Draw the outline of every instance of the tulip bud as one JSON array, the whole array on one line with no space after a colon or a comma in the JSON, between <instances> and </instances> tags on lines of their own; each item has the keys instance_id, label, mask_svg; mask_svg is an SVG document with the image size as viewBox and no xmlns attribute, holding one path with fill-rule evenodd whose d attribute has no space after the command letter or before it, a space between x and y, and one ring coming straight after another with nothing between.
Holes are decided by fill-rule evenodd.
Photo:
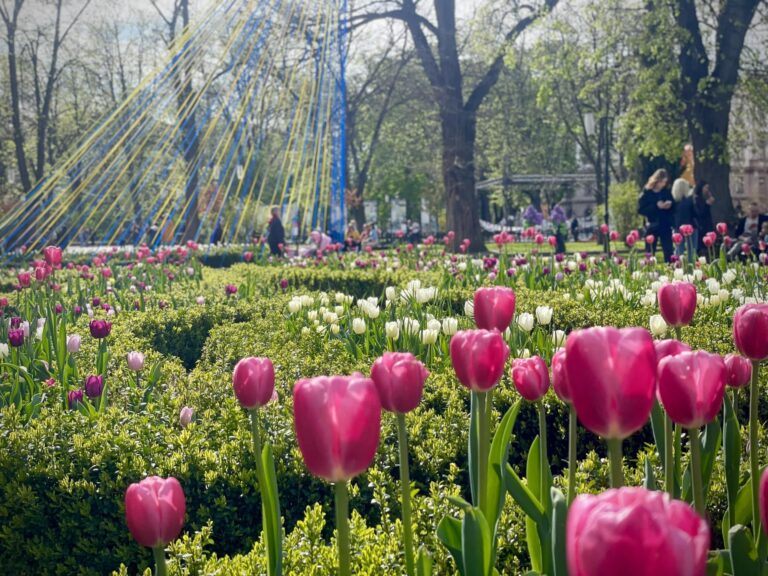
<instances>
[{"instance_id":1,"label":"tulip bud","mask_svg":"<svg viewBox=\"0 0 768 576\"><path fill-rule=\"evenodd\" d=\"M424 383L429 374L425 366L410 353L386 352L375 361L371 370L371 378L376 386L383 409L398 413L408 413L417 407L421 399Z\"/></svg>"},{"instance_id":2,"label":"tulip bud","mask_svg":"<svg viewBox=\"0 0 768 576\"><path fill-rule=\"evenodd\" d=\"M667 323L661 315L655 314L650 317L649 326L650 324L650 330L653 336L658 337L662 337L666 334L668 327Z\"/></svg>"},{"instance_id":3,"label":"tulip bud","mask_svg":"<svg viewBox=\"0 0 768 576\"><path fill-rule=\"evenodd\" d=\"M0 343L0 360L2 360L6 358L10 355L10 350L8 344L2 343Z\"/></svg>"},{"instance_id":4,"label":"tulip bud","mask_svg":"<svg viewBox=\"0 0 768 576\"><path fill-rule=\"evenodd\" d=\"M526 312L519 314L516 321L518 326L525 332L532 332L534 325L534 318L532 314Z\"/></svg>"},{"instance_id":5,"label":"tulip bud","mask_svg":"<svg viewBox=\"0 0 768 576\"><path fill-rule=\"evenodd\" d=\"M339 376L310 378L297 381L293 388L294 410L294 419L297 441L306 465L312 474L333 483L345 481L365 471L373 461L379 443L381 412L381 406L375 383L361 374L356 373L348 377Z\"/></svg>"},{"instance_id":6,"label":"tulip bud","mask_svg":"<svg viewBox=\"0 0 768 576\"><path fill-rule=\"evenodd\" d=\"M138 483L134 483L129 486L125 495L125 509L127 525L133 537L140 545L153 548L169 545L179 534L183 526L186 507L184 494L181 485L173 476L166 479L152 475Z\"/></svg>"},{"instance_id":7,"label":"tulip bud","mask_svg":"<svg viewBox=\"0 0 768 576\"><path fill-rule=\"evenodd\" d=\"M354 318L352 322L352 328L354 333L358 335L365 333L366 329L366 324L364 319L360 318Z\"/></svg>"},{"instance_id":8,"label":"tulip bud","mask_svg":"<svg viewBox=\"0 0 768 576\"><path fill-rule=\"evenodd\" d=\"M90 375L86 378L84 387L85 391L85 394L90 398L94 399L100 397L103 391L104 386L103 381L103 377L100 375Z\"/></svg>"},{"instance_id":9,"label":"tulip bud","mask_svg":"<svg viewBox=\"0 0 768 576\"><path fill-rule=\"evenodd\" d=\"M399 337L400 330L398 322L394 321L390 322L385 322L385 330L386 336L394 341L396 341Z\"/></svg>"},{"instance_id":10,"label":"tulip bud","mask_svg":"<svg viewBox=\"0 0 768 576\"><path fill-rule=\"evenodd\" d=\"M682 342L672 339L654 341L654 345L657 356L657 361L659 362L664 358L668 356L674 356L683 352L690 352L691 350L689 346Z\"/></svg>"},{"instance_id":11,"label":"tulip bud","mask_svg":"<svg viewBox=\"0 0 768 576\"><path fill-rule=\"evenodd\" d=\"M575 409L579 419L587 429L607 439L624 439L644 426L649 418L656 389L656 375L657 361L653 341L647 331L639 328L618 329L610 327L600 327L573 331L567 339L565 366Z\"/></svg>"},{"instance_id":12,"label":"tulip bud","mask_svg":"<svg viewBox=\"0 0 768 576\"><path fill-rule=\"evenodd\" d=\"M67 394L68 405L70 409L74 409L77 405L83 401L84 393L82 389L76 390L70 390Z\"/></svg>"},{"instance_id":13,"label":"tulip bud","mask_svg":"<svg viewBox=\"0 0 768 576\"><path fill-rule=\"evenodd\" d=\"M535 311L536 317L539 324L544 325L548 325L551 321L553 313L553 309L548 306L538 306Z\"/></svg>"},{"instance_id":14,"label":"tulip bud","mask_svg":"<svg viewBox=\"0 0 768 576\"><path fill-rule=\"evenodd\" d=\"M180 412L179 419L179 423L182 428L185 428L191 423L193 415L193 409L188 406L184 406Z\"/></svg>"},{"instance_id":15,"label":"tulip bud","mask_svg":"<svg viewBox=\"0 0 768 576\"><path fill-rule=\"evenodd\" d=\"M693 317L695 311L697 300L696 288L693 284L682 282L668 283L661 286L658 292L658 299L660 311L664 319L669 325L677 327L689 325Z\"/></svg>"},{"instance_id":16,"label":"tulip bud","mask_svg":"<svg viewBox=\"0 0 768 576\"><path fill-rule=\"evenodd\" d=\"M549 373L546 364L542 358L538 356L534 356L529 358L519 358L513 360L512 365L511 376L516 389L525 399L531 402L535 402L541 399L546 393L549 387Z\"/></svg>"},{"instance_id":17,"label":"tulip bud","mask_svg":"<svg viewBox=\"0 0 768 576\"><path fill-rule=\"evenodd\" d=\"M454 318L448 317L443 319L442 325L442 329L443 333L447 336L453 336L458 330L458 320Z\"/></svg>"},{"instance_id":18,"label":"tulip bud","mask_svg":"<svg viewBox=\"0 0 768 576\"><path fill-rule=\"evenodd\" d=\"M616 490L609 490L597 495L582 494L575 499L568 513L566 533L568 576L602 576L623 574L665 576L699 576L706 573L706 564L710 541L708 523L684 502L671 499L666 493L638 488L623 488ZM637 569L628 570L628 562Z\"/></svg>"},{"instance_id":19,"label":"tulip bud","mask_svg":"<svg viewBox=\"0 0 768 576\"><path fill-rule=\"evenodd\" d=\"M566 356L565 349L561 348L554 353L551 363L552 377L552 384L555 392L560 400L567 404L572 404L570 388L565 367L565 358Z\"/></svg>"},{"instance_id":20,"label":"tulip bud","mask_svg":"<svg viewBox=\"0 0 768 576\"><path fill-rule=\"evenodd\" d=\"M492 287L490 288L481 288L476 291L474 295L473 308L475 321L478 328L487 330L496 329L502 332L508 327L514 315L516 295L512 289L505 287Z\"/></svg>"},{"instance_id":21,"label":"tulip bud","mask_svg":"<svg viewBox=\"0 0 768 576\"><path fill-rule=\"evenodd\" d=\"M721 356L701 351L684 352L675 356L667 356L658 365L659 383L659 397L664 408L672 421L687 428L698 428L710 422L716 417L722 406L726 382L726 368Z\"/></svg>"},{"instance_id":22,"label":"tulip bud","mask_svg":"<svg viewBox=\"0 0 768 576\"><path fill-rule=\"evenodd\" d=\"M68 353L73 354L78 353L80 349L81 343L81 337L76 334L67 337L66 346Z\"/></svg>"},{"instance_id":23,"label":"tulip bud","mask_svg":"<svg viewBox=\"0 0 768 576\"><path fill-rule=\"evenodd\" d=\"M458 379L464 386L473 391L484 392L489 390L497 385L503 374L504 366L509 355L509 349L502 336L498 331L476 330L458 331L452 338L450 344L450 351L452 363Z\"/></svg>"},{"instance_id":24,"label":"tulip bud","mask_svg":"<svg viewBox=\"0 0 768 576\"><path fill-rule=\"evenodd\" d=\"M752 374L752 364L748 358L734 354L727 354L724 359L727 373L727 379L726 384L731 387L736 388L741 388L746 386L751 382Z\"/></svg>"},{"instance_id":25,"label":"tulip bud","mask_svg":"<svg viewBox=\"0 0 768 576\"><path fill-rule=\"evenodd\" d=\"M768 304L747 304L738 309L734 316L733 327L734 341L741 354L753 361L761 361L768 358Z\"/></svg>"},{"instance_id":26,"label":"tulip bud","mask_svg":"<svg viewBox=\"0 0 768 576\"><path fill-rule=\"evenodd\" d=\"M275 383L274 366L269 358L248 357L240 360L235 367L233 373L233 387L236 398L243 407L250 410L266 405L269 401L274 390Z\"/></svg>"},{"instance_id":27,"label":"tulip bud","mask_svg":"<svg viewBox=\"0 0 768 576\"><path fill-rule=\"evenodd\" d=\"M110 335L111 331L112 325L111 323L105 320L97 320L99 319L90 321L89 327L92 337L97 339L101 339L105 338Z\"/></svg>"},{"instance_id":28,"label":"tulip bud","mask_svg":"<svg viewBox=\"0 0 768 576\"><path fill-rule=\"evenodd\" d=\"M129 369L135 372L141 371L144 367L144 363L145 359L143 354L136 351L132 351L127 354L127 364Z\"/></svg>"},{"instance_id":29,"label":"tulip bud","mask_svg":"<svg viewBox=\"0 0 768 576\"><path fill-rule=\"evenodd\" d=\"M11 346L17 348L23 345L25 336L23 329L9 329L8 334L8 341Z\"/></svg>"}]
</instances>

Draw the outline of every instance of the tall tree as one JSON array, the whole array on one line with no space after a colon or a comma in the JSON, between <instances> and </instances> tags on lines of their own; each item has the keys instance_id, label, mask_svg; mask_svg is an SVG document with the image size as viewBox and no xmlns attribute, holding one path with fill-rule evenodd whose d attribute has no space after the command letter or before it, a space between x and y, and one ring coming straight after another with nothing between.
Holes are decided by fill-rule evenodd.
<instances>
[{"instance_id":1,"label":"tall tree","mask_svg":"<svg viewBox=\"0 0 768 576\"><path fill-rule=\"evenodd\" d=\"M351 15L353 24L362 24L385 18L391 18L404 21L409 31L417 54L431 87L433 98L438 106L441 129L442 159L442 173L447 213L447 226L456 232L458 243L464 238L470 238L472 250L484 250L484 243L479 217L479 209L475 187L475 150L478 110L497 81L504 66L506 51L530 25L554 7L558 0L544 0L533 5L516 1L506 3L507 14L497 14L499 21L506 22L511 16L515 23L505 27L490 62L470 90L466 90L463 66L460 54L455 0L432 0L433 16L421 14L417 8L417 0L388 0L378 3L378 9L369 4L361 13Z\"/></svg>"},{"instance_id":2,"label":"tall tree","mask_svg":"<svg viewBox=\"0 0 768 576\"><path fill-rule=\"evenodd\" d=\"M678 0L673 3L676 22L682 31L678 58L680 69L680 96L684 106L685 119L696 154L696 177L708 181L715 192L716 203L713 207L714 217L719 220L731 221L735 215L729 187L730 169L728 150L730 119L733 98L739 78L740 63L746 35L761 0L722 0L715 15L714 50L707 49L695 0Z\"/></svg>"}]
</instances>

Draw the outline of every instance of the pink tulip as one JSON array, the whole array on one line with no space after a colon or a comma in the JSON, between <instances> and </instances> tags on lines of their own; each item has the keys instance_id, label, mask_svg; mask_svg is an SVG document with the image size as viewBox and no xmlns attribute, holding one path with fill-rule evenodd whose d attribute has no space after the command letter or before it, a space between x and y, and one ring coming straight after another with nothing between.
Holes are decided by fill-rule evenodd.
<instances>
[{"instance_id":1,"label":"pink tulip","mask_svg":"<svg viewBox=\"0 0 768 576\"><path fill-rule=\"evenodd\" d=\"M678 245L682 243L683 241L683 235L679 233L673 233L672 236L672 240L674 244Z\"/></svg>"},{"instance_id":2,"label":"pink tulip","mask_svg":"<svg viewBox=\"0 0 768 576\"><path fill-rule=\"evenodd\" d=\"M502 377L506 361L509 355L509 349L499 331L476 330L458 331L452 338L450 344L450 352L452 363L458 379L467 388L476 392L485 392L496 386Z\"/></svg>"},{"instance_id":3,"label":"pink tulip","mask_svg":"<svg viewBox=\"0 0 768 576\"><path fill-rule=\"evenodd\" d=\"M560 400L567 404L572 404L572 398L565 365L566 353L564 347L555 352L552 358L551 364L552 376L552 384L555 392Z\"/></svg>"},{"instance_id":4,"label":"pink tulip","mask_svg":"<svg viewBox=\"0 0 768 576\"><path fill-rule=\"evenodd\" d=\"M516 389L526 400L533 402L540 400L546 393L549 387L549 373L546 364L542 358L538 356L527 358L513 359L512 365L511 376Z\"/></svg>"},{"instance_id":5,"label":"pink tulip","mask_svg":"<svg viewBox=\"0 0 768 576\"><path fill-rule=\"evenodd\" d=\"M275 377L273 364L269 358L248 357L240 360L234 368L232 379L234 392L237 399L244 408L251 410L265 405L270 401L275 385Z\"/></svg>"},{"instance_id":6,"label":"pink tulip","mask_svg":"<svg viewBox=\"0 0 768 576\"><path fill-rule=\"evenodd\" d=\"M474 295L474 314L475 322L478 328L488 330L496 329L502 332L508 328L514 315L516 298L514 291L510 288L504 287L478 288Z\"/></svg>"},{"instance_id":7,"label":"pink tulip","mask_svg":"<svg viewBox=\"0 0 768 576\"><path fill-rule=\"evenodd\" d=\"M645 238L645 242L648 244L653 244L655 240L655 236L652 234L648 234Z\"/></svg>"},{"instance_id":8,"label":"pink tulip","mask_svg":"<svg viewBox=\"0 0 768 576\"><path fill-rule=\"evenodd\" d=\"M662 285L658 292L658 298L661 315L670 326L677 327L689 325L693 317L696 308L697 300L697 295L695 286L691 283L679 282L675 282Z\"/></svg>"},{"instance_id":9,"label":"pink tulip","mask_svg":"<svg viewBox=\"0 0 768 576\"><path fill-rule=\"evenodd\" d=\"M44 247L43 252L44 258L47 264L52 268L57 269L61 268L62 258L62 249L56 246L49 246L45 248Z\"/></svg>"},{"instance_id":10,"label":"pink tulip","mask_svg":"<svg viewBox=\"0 0 768 576\"><path fill-rule=\"evenodd\" d=\"M609 235L609 239L614 242L618 240L619 238L619 234L618 232L614 230L615 231L611 231Z\"/></svg>"},{"instance_id":11,"label":"pink tulip","mask_svg":"<svg viewBox=\"0 0 768 576\"><path fill-rule=\"evenodd\" d=\"M603 223L600 227L600 230L603 235L608 234L609 230L609 228L608 224Z\"/></svg>"},{"instance_id":12,"label":"pink tulip","mask_svg":"<svg viewBox=\"0 0 768 576\"><path fill-rule=\"evenodd\" d=\"M739 355L733 354L727 354L724 359L727 372L727 385L734 388L742 388L750 384L752 376L752 365L749 359Z\"/></svg>"},{"instance_id":13,"label":"pink tulip","mask_svg":"<svg viewBox=\"0 0 768 576\"><path fill-rule=\"evenodd\" d=\"M722 222L718 222L716 226L716 230L720 235L724 236L726 235L728 231L728 227L727 223Z\"/></svg>"},{"instance_id":14,"label":"pink tulip","mask_svg":"<svg viewBox=\"0 0 768 576\"><path fill-rule=\"evenodd\" d=\"M376 386L383 409L389 411L403 414L414 410L421 401L424 383L429 373L423 364L411 353L386 352L374 362L371 371L371 378Z\"/></svg>"},{"instance_id":15,"label":"pink tulip","mask_svg":"<svg viewBox=\"0 0 768 576\"><path fill-rule=\"evenodd\" d=\"M690 352L691 348L684 343L674 339L669 339L665 340L655 341L654 344L657 356L657 362L668 356L674 356L684 352Z\"/></svg>"},{"instance_id":16,"label":"pink tulip","mask_svg":"<svg viewBox=\"0 0 768 576\"><path fill-rule=\"evenodd\" d=\"M735 314L733 324L734 341L741 354L754 361L761 361L768 358L768 304L747 304L738 309Z\"/></svg>"},{"instance_id":17,"label":"pink tulip","mask_svg":"<svg viewBox=\"0 0 768 576\"><path fill-rule=\"evenodd\" d=\"M694 229L692 225L688 224L684 224L679 227L680 233L684 236L688 237L693 235L694 231Z\"/></svg>"},{"instance_id":18,"label":"pink tulip","mask_svg":"<svg viewBox=\"0 0 768 576\"><path fill-rule=\"evenodd\" d=\"M31 273L27 272L19 272L17 277L19 284L22 288L26 288L30 286L31 282Z\"/></svg>"},{"instance_id":19,"label":"pink tulip","mask_svg":"<svg viewBox=\"0 0 768 576\"><path fill-rule=\"evenodd\" d=\"M294 420L298 444L308 469L315 475L333 483L347 480L365 471L373 461L379 443L381 412L381 406L375 383L358 372L350 376L317 377L297 381L293 389L294 409Z\"/></svg>"},{"instance_id":20,"label":"pink tulip","mask_svg":"<svg viewBox=\"0 0 768 576\"><path fill-rule=\"evenodd\" d=\"M709 528L706 521L684 502L670 499L666 493L638 488L611 489L598 495L580 495L574 501L568 513L566 536L567 559L569 576L703 576L706 572L706 563L710 540Z\"/></svg>"},{"instance_id":21,"label":"pink tulip","mask_svg":"<svg viewBox=\"0 0 768 576\"><path fill-rule=\"evenodd\" d=\"M575 409L579 419L587 429L607 439L624 439L643 427L649 418L656 389L656 354L651 336L646 330L639 328L618 329L610 327L597 327L572 332L567 339L565 366Z\"/></svg>"},{"instance_id":22,"label":"pink tulip","mask_svg":"<svg viewBox=\"0 0 768 576\"><path fill-rule=\"evenodd\" d=\"M722 406L726 382L726 367L720 356L702 351L684 352L678 355L665 358L659 363L659 397L664 408L672 421L687 428L699 428L715 419Z\"/></svg>"},{"instance_id":23,"label":"pink tulip","mask_svg":"<svg viewBox=\"0 0 768 576\"><path fill-rule=\"evenodd\" d=\"M184 523L185 509L185 497L181 486L175 478L171 477L165 479L155 476L151 476L138 483L134 483L129 486L125 495L125 510L128 527L135 540L141 545L154 548L160 546L165 546L174 540L180 533Z\"/></svg>"}]
</instances>

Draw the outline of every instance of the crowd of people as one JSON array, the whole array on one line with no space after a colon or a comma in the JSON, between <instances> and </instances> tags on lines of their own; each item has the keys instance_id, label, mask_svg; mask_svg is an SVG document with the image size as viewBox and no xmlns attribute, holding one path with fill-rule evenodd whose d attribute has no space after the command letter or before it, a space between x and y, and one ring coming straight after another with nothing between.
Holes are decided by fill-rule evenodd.
<instances>
[{"instance_id":1,"label":"crowd of people","mask_svg":"<svg viewBox=\"0 0 768 576\"><path fill-rule=\"evenodd\" d=\"M699 180L694 187L686 178L678 178L669 187L670 179L666 170L659 169L650 177L641 193L638 203L638 213L646 219L645 238L653 240L646 245L647 251L655 254L660 243L665 261L670 262L674 253L678 256L686 255L690 261L697 255L707 252L702 241L706 235L715 230L710 208L715 202L715 198L707 182ZM741 217L735 231L736 237L729 255L735 257L744 250L744 243L754 252L763 251L768 233L768 215L761 214L758 204L754 202L749 207L748 215ZM683 241L673 242L674 235L683 231Z\"/></svg>"}]
</instances>

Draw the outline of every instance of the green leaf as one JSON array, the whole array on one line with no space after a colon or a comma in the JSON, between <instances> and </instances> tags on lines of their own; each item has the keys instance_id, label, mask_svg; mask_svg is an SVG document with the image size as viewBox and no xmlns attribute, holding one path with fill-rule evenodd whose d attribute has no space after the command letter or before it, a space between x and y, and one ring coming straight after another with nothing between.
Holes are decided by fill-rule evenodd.
<instances>
[{"instance_id":1,"label":"green leaf","mask_svg":"<svg viewBox=\"0 0 768 576\"><path fill-rule=\"evenodd\" d=\"M528 516L537 523L544 520L544 508L525 483L524 484L508 462L505 467L504 479L506 489L515 501Z\"/></svg>"},{"instance_id":2,"label":"green leaf","mask_svg":"<svg viewBox=\"0 0 768 576\"><path fill-rule=\"evenodd\" d=\"M431 576L432 573L433 561L431 556L424 546L421 546L418 551L415 564L416 576Z\"/></svg>"},{"instance_id":3,"label":"green leaf","mask_svg":"<svg viewBox=\"0 0 768 576\"><path fill-rule=\"evenodd\" d=\"M279 576L282 572L282 526L275 466L271 445L266 443L262 451L262 460L264 476L264 486L260 486L262 497L262 510L264 518L264 531L266 536L269 562L269 576Z\"/></svg>"},{"instance_id":4,"label":"green leaf","mask_svg":"<svg viewBox=\"0 0 768 576\"><path fill-rule=\"evenodd\" d=\"M650 459L646 456L644 463L644 470L645 472L643 484L644 488L655 491L658 487L655 477L653 468Z\"/></svg>"},{"instance_id":5,"label":"green leaf","mask_svg":"<svg viewBox=\"0 0 768 576\"><path fill-rule=\"evenodd\" d=\"M507 412L503 418L493 438L489 456L489 467L487 479L487 495L486 508L483 512L491 527L494 534L496 533L496 526L502 510L504 502L505 491L503 477L503 467L508 458L510 437L523 400L518 400Z\"/></svg>"},{"instance_id":6,"label":"green leaf","mask_svg":"<svg viewBox=\"0 0 768 576\"><path fill-rule=\"evenodd\" d=\"M457 519L445 515L437 527L436 535L442 544L446 547L453 558L461 576L467 576L464 567L464 562L462 548L462 523Z\"/></svg>"},{"instance_id":7,"label":"green leaf","mask_svg":"<svg viewBox=\"0 0 768 576\"><path fill-rule=\"evenodd\" d=\"M658 401L655 399L651 413L651 426L657 449L658 456L662 464L663 470L665 470L665 438L664 434L665 418L663 411Z\"/></svg>"},{"instance_id":8,"label":"green leaf","mask_svg":"<svg viewBox=\"0 0 768 576\"><path fill-rule=\"evenodd\" d=\"M727 498L729 506L735 505L739 489L740 464L741 452L741 435L740 426L731 401L730 393L725 393L725 406L723 440L724 464L726 484ZM724 529L723 534L727 535L728 529Z\"/></svg>"},{"instance_id":9,"label":"green leaf","mask_svg":"<svg viewBox=\"0 0 768 576\"><path fill-rule=\"evenodd\" d=\"M566 556L566 526L568 511L566 500L562 492L556 488L552 488L551 492L553 505L552 534L552 552L554 576L568 576Z\"/></svg>"},{"instance_id":10,"label":"green leaf","mask_svg":"<svg viewBox=\"0 0 768 576\"><path fill-rule=\"evenodd\" d=\"M737 525L748 525L752 519L751 482L747 481L738 492L736 499L735 514L735 521ZM724 541L728 541L729 534L731 527L729 517L729 511L725 512L721 525Z\"/></svg>"},{"instance_id":11,"label":"green leaf","mask_svg":"<svg viewBox=\"0 0 768 576\"><path fill-rule=\"evenodd\" d=\"M705 427L703 434L701 435L702 453L702 477L705 502L708 493L715 461L721 445L721 427L717 418Z\"/></svg>"},{"instance_id":12,"label":"green leaf","mask_svg":"<svg viewBox=\"0 0 768 576\"><path fill-rule=\"evenodd\" d=\"M464 567L466 575L490 576L492 567L492 550L493 538L486 520L480 508L473 508L465 512L462 524L462 546L464 561Z\"/></svg>"},{"instance_id":13,"label":"green leaf","mask_svg":"<svg viewBox=\"0 0 768 576\"><path fill-rule=\"evenodd\" d=\"M753 576L759 574L760 572L757 560L757 551L754 546L752 539L747 529L744 525L736 525L729 530L728 535L728 542L729 546L732 572L732 576Z\"/></svg>"}]
</instances>

